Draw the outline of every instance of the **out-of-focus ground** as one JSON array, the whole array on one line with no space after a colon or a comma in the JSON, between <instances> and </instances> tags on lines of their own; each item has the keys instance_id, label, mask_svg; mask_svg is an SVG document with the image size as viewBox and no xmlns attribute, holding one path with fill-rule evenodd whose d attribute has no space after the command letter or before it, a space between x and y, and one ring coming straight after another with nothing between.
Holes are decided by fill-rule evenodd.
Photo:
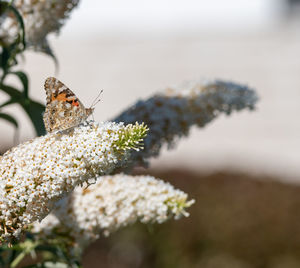
<instances>
[{"instance_id":1,"label":"out-of-focus ground","mask_svg":"<svg viewBox=\"0 0 300 268\"><path fill-rule=\"evenodd\" d=\"M203 175L184 170L174 169L160 171L156 170L149 173L168 181L188 193L191 198L196 198L196 203L188 210L190 216L177 221L172 220L159 225L148 225L136 224L118 231L107 238L103 237L86 249L83 261L83 267L96 268L100 267L115 268L155 267L160 268L181 268L185 267L214 268L296 268L300 267L300 235L299 228L300 216L299 212L300 200L300 187L282 183L275 177L255 177L240 173L224 172L215 173L210 175Z\"/></svg>"}]
</instances>

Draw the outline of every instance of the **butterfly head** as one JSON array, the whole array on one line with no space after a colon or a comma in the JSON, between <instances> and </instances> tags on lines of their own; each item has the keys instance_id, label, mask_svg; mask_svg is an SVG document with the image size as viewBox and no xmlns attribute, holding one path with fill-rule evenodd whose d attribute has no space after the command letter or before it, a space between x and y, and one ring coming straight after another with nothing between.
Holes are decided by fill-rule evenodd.
<instances>
[{"instance_id":1,"label":"butterfly head","mask_svg":"<svg viewBox=\"0 0 300 268\"><path fill-rule=\"evenodd\" d=\"M91 115L94 111L95 108L86 108L86 115L87 117Z\"/></svg>"}]
</instances>

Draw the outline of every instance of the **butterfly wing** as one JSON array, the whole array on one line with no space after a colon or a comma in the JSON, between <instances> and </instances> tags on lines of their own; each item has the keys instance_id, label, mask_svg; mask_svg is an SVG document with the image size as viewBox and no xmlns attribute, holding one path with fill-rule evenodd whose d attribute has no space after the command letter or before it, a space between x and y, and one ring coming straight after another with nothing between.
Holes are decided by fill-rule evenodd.
<instances>
[{"instance_id":1,"label":"butterfly wing","mask_svg":"<svg viewBox=\"0 0 300 268\"><path fill-rule=\"evenodd\" d=\"M84 105L83 105L72 91L61 82L57 79L53 77L50 77L46 79L44 87L45 87L47 103L45 112L43 117L44 121L45 127L48 132L52 132L58 130L64 130L78 125L86 119L90 113L86 112L90 109L85 109Z\"/></svg>"}]
</instances>

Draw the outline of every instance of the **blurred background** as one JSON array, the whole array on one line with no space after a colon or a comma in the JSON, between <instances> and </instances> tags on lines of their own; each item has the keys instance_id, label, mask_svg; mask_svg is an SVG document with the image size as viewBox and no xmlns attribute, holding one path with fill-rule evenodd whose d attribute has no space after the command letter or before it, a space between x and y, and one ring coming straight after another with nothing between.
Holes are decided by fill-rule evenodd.
<instances>
[{"instance_id":1,"label":"blurred background","mask_svg":"<svg viewBox=\"0 0 300 268\"><path fill-rule=\"evenodd\" d=\"M95 109L94 117L98 122L112 118L141 98L147 98L159 90L186 80L201 79L222 79L244 84L256 89L260 99L255 112L246 111L218 118L203 129L192 129L189 137L179 141L176 149L171 151L163 150L159 158L152 160L150 170L138 171L142 173L150 173L170 181L196 199L196 203L190 210L191 214L189 218L152 227L137 225L120 231L108 238L101 239L87 250L83 264L87 267L118 267L300 267L300 235L299 231L300 171L300 1L294 0L151 0L123 0L100 1L84 0L72 14L58 37L53 36L50 41L60 64L57 72L51 58L28 51L22 64L31 79L31 96L45 103L44 80L49 76L56 76L76 93L87 107L103 88L102 100ZM14 129L0 121L2 151L14 145L13 137ZM21 142L35 136L34 131L25 115L20 112L16 115L21 123L20 134Z\"/></svg>"},{"instance_id":2,"label":"blurred background","mask_svg":"<svg viewBox=\"0 0 300 268\"><path fill-rule=\"evenodd\" d=\"M23 66L31 78L31 96L45 104L44 80L49 76L56 76L74 91L88 108L101 89L103 89L102 101L98 105L94 114L96 120L106 120L113 117L132 104L139 98L146 98L159 90L186 80L201 79L225 79L248 85L256 89L260 99L256 113L246 111L233 115L229 118L224 117L219 118L204 129L193 129L189 138L179 142L176 150L163 152L158 160L153 160L153 167L161 166L180 166L203 171L209 171L218 168L231 168L244 170L255 173L282 174L285 180L298 180L300 169L300 128L298 116L300 112L299 100L300 96L300 36L299 1L271 0L213 0L209 1L189 0L138 1L132 0L97 1L85 0L73 12L63 28L59 36L52 36L50 42L59 61L59 68L56 73L52 59L41 54L27 52ZM21 125L21 141L34 137L35 133L26 115L20 112L17 116ZM14 145L12 127L1 127L4 123L0 120L2 150Z\"/></svg>"}]
</instances>

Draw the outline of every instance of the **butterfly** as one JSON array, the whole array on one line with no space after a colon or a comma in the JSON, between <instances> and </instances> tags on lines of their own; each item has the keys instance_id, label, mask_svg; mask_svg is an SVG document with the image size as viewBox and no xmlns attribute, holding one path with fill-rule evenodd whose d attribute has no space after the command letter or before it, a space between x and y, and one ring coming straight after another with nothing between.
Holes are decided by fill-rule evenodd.
<instances>
[{"instance_id":1,"label":"butterfly","mask_svg":"<svg viewBox=\"0 0 300 268\"><path fill-rule=\"evenodd\" d=\"M84 106L72 91L67 87L63 83L54 77L50 77L46 79L44 86L46 93L46 98L47 102L45 112L43 116L44 123L46 130L50 133L56 131L61 131L69 129L77 126L86 120L93 112L95 108L85 108Z\"/></svg>"}]
</instances>

